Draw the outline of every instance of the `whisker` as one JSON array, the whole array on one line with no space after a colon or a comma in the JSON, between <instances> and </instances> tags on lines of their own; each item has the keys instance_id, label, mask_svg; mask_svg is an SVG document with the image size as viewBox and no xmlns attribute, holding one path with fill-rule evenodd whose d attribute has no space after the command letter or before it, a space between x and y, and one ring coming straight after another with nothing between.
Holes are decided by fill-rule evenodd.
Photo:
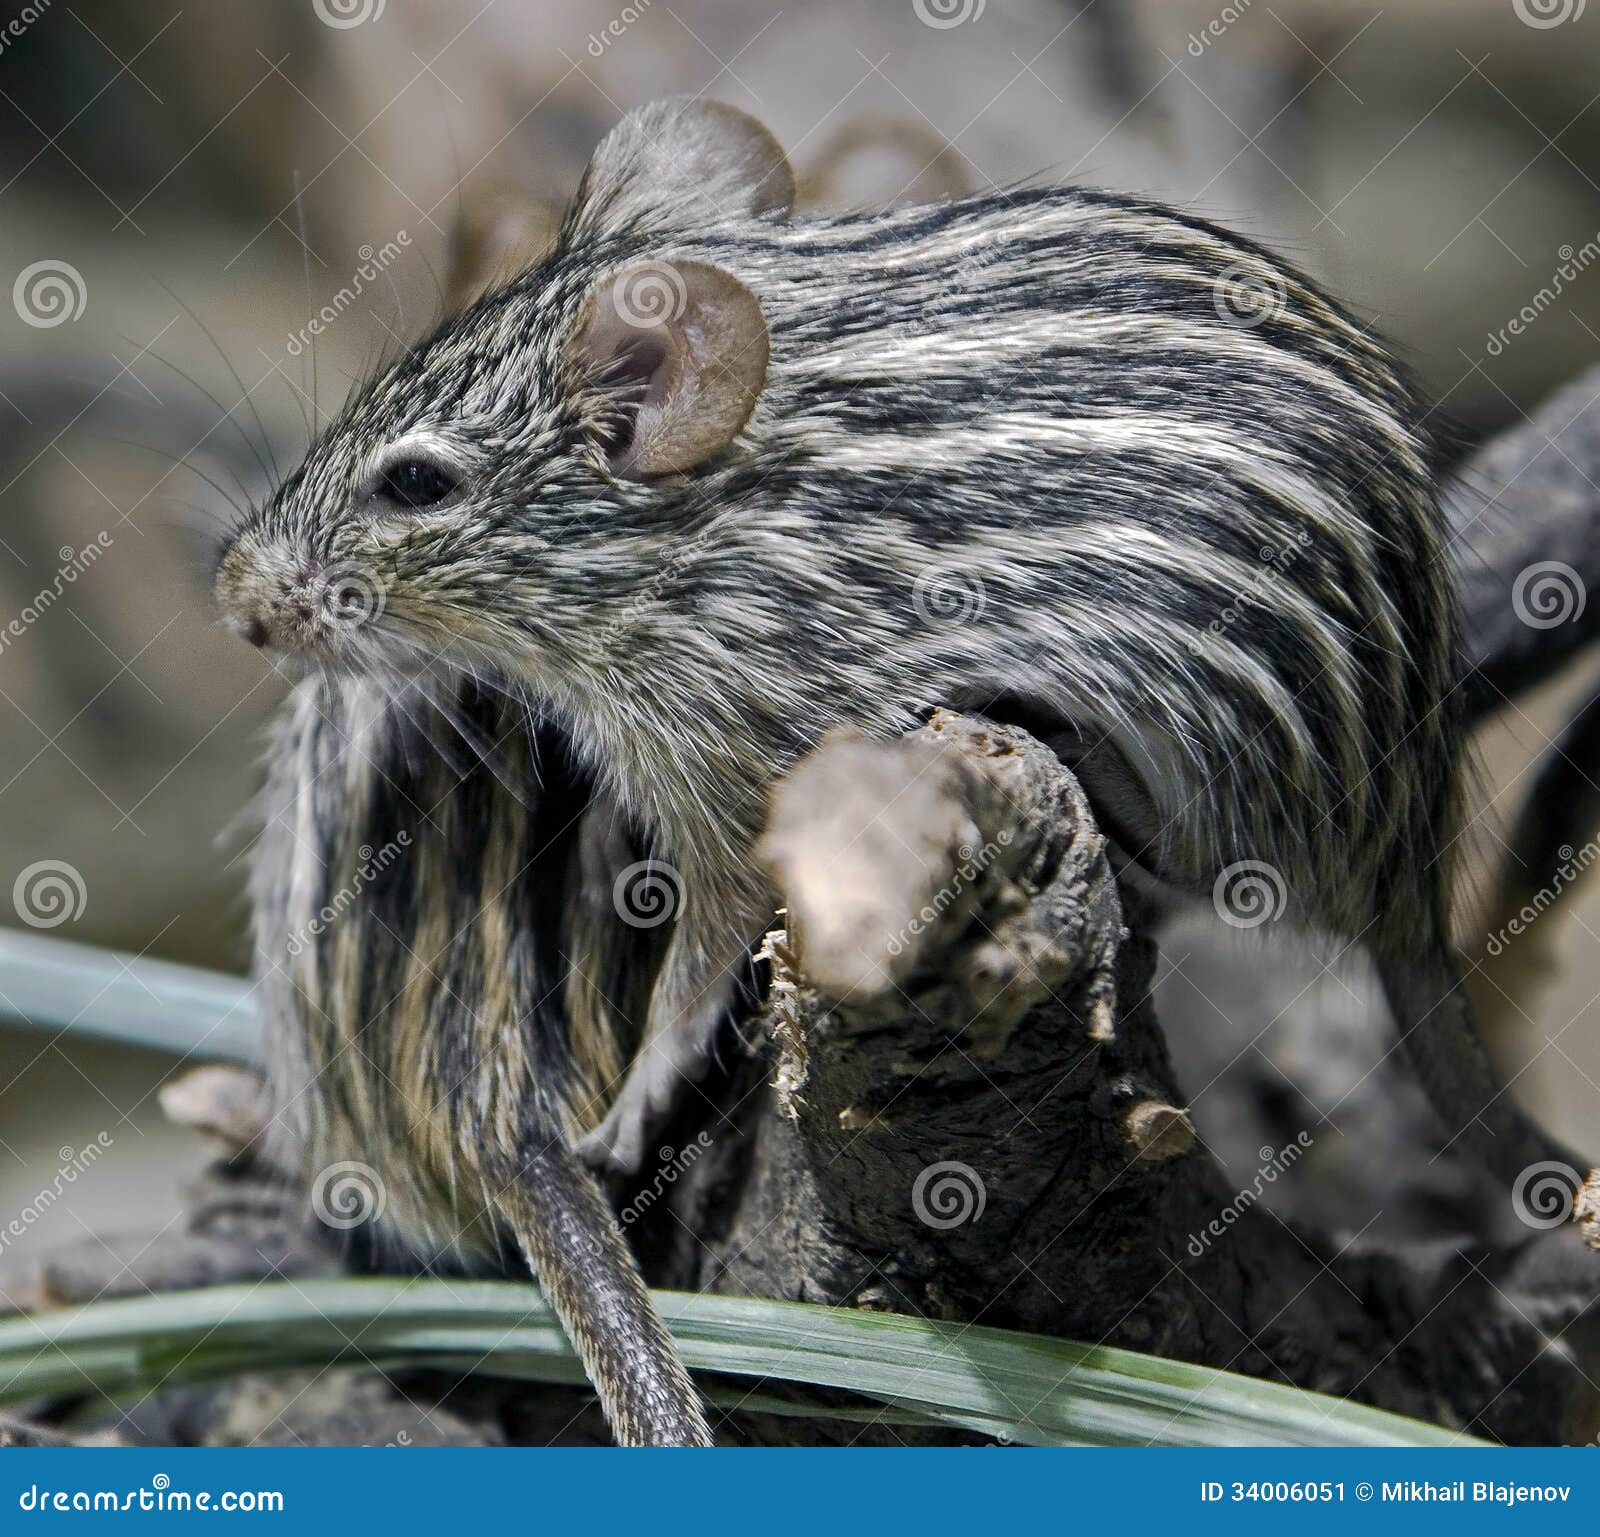
<instances>
[{"instance_id":1,"label":"whisker","mask_svg":"<svg viewBox=\"0 0 1600 1537\"><path fill-rule=\"evenodd\" d=\"M433 283L435 291L435 317L442 319L447 310L446 297L446 290L432 261L424 250L419 247L418 253Z\"/></svg>"},{"instance_id":2,"label":"whisker","mask_svg":"<svg viewBox=\"0 0 1600 1537\"><path fill-rule=\"evenodd\" d=\"M313 292L310 273L310 252L299 172L297 168L293 174L293 201L295 206L302 254L305 295L308 316L314 315ZM320 398L318 372L318 341L317 334L313 329L310 333L311 403L313 422L320 423Z\"/></svg>"},{"instance_id":3,"label":"whisker","mask_svg":"<svg viewBox=\"0 0 1600 1537\"><path fill-rule=\"evenodd\" d=\"M264 480L270 483L281 476L275 475L275 465L270 469L260 450L241 424L233 415L238 403L231 409L225 407L218 397L197 379L176 363L159 352L147 347L145 355L165 368L207 400L218 413L219 422L226 421L237 433L259 468ZM244 489L242 479L240 485Z\"/></svg>"},{"instance_id":4,"label":"whisker","mask_svg":"<svg viewBox=\"0 0 1600 1537\"><path fill-rule=\"evenodd\" d=\"M261 439L261 443L271 461L272 471L271 479L275 483L282 480L282 472L277 460L272 441L250 391L245 385L237 369L211 329L193 308L166 283L158 279L159 284L185 312L202 333L228 371L241 394L241 401L248 405ZM264 475L267 468L262 465Z\"/></svg>"},{"instance_id":5,"label":"whisker","mask_svg":"<svg viewBox=\"0 0 1600 1537\"><path fill-rule=\"evenodd\" d=\"M156 455L169 461L176 467L183 468L212 487L241 519L249 515L250 492L230 467L228 473L233 474L244 502L238 501L230 491L197 466L186 456L176 454L167 449L135 440L111 436L107 441Z\"/></svg>"},{"instance_id":6,"label":"whisker","mask_svg":"<svg viewBox=\"0 0 1600 1537\"><path fill-rule=\"evenodd\" d=\"M370 672L387 692L402 660L413 665L402 676L425 700L429 709L453 732L456 746L465 748L524 809L532 809L527 797L529 787L507 776L499 747L513 731L524 735L530 745L529 757L534 791L544 787L538 760L538 720L523 689L496 671L482 674L470 659L456 659L398 637L387 637ZM484 725L471 717L458 689L468 679L481 695L503 700L513 708L515 719L501 711L505 728L493 741ZM459 753L450 751L426 725L407 710L399 693L385 695L414 728L447 762L460 779L466 777Z\"/></svg>"}]
</instances>

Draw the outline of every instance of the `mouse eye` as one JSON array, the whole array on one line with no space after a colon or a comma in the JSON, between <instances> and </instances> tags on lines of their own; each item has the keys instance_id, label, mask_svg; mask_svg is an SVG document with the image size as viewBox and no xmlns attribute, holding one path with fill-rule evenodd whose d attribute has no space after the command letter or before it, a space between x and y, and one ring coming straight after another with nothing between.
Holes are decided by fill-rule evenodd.
<instances>
[{"instance_id":1,"label":"mouse eye","mask_svg":"<svg viewBox=\"0 0 1600 1537\"><path fill-rule=\"evenodd\" d=\"M398 461L383 472L375 493L377 497L403 507L422 508L438 504L457 489L457 481L449 472L428 461L417 459Z\"/></svg>"}]
</instances>

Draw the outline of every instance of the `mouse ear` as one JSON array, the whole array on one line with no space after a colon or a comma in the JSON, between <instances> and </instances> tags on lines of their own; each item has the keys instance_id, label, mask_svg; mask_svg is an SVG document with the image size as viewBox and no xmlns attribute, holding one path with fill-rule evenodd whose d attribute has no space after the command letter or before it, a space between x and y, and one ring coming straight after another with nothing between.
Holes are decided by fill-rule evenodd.
<instances>
[{"instance_id":1,"label":"mouse ear","mask_svg":"<svg viewBox=\"0 0 1600 1537\"><path fill-rule=\"evenodd\" d=\"M451 236L450 257L445 283L444 302L447 312L457 311L529 268L553 247L560 220L557 209L530 196L514 183L485 178L469 181L462 189L460 210Z\"/></svg>"},{"instance_id":2,"label":"mouse ear","mask_svg":"<svg viewBox=\"0 0 1600 1537\"><path fill-rule=\"evenodd\" d=\"M727 447L747 423L764 385L769 355L768 327L756 298L738 279L718 267L698 262L639 262L606 279L586 296L578 328L578 362L586 381L604 394L600 436L614 473L645 480L693 468Z\"/></svg>"},{"instance_id":3,"label":"mouse ear","mask_svg":"<svg viewBox=\"0 0 1600 1537\"><path fill-rule=\"evenodd\" d=\"M627 115L598 145L585 173L572 214L575 229L598 231L644 221L679 225L701 219L789 213L795 198L795 178L784 152L770 132L753 117L724 103L671 97L645 106Z\"/></svg>"}]
</instances>

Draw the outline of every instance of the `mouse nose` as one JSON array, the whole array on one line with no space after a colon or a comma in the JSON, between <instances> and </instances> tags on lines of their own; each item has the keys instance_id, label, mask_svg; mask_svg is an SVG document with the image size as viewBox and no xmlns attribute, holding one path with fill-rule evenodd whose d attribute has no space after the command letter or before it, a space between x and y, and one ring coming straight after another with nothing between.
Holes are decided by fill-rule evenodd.
<instances>
[{"instance_id":1,"label":"mouse nose","mask_svg":"<svg viewBox=\"0 0 1600 1537\"><path fill-rule=\"evenodd\" d=\"M367 626L384 610L385 590L364 564L349 560L330 562L324 557L300 550L257 546L253 543L237 545L219 570L214 599L227 628L254 648L293 654L339 652L351 633Z\"/></svg>"}]
</instances>

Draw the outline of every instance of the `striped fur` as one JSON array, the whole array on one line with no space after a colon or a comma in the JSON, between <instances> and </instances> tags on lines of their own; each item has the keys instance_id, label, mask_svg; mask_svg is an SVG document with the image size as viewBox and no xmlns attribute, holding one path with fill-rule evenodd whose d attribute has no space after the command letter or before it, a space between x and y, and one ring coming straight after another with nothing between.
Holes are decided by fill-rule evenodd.
<instances>
[{"instance_id":1,"label":"striped fur","mask_svg":"<svg viewBox=\"0 0 1600 1537\"><path fill-rule=\"evenodd\" d=\"M377 1171L386 1199L385 1226L424 1268L474 1266L510 1247L525 1254L583 1359L620 1440L635 1444L706 1443L710 1438L693 1393L603 1197L570 1148L603 1112L637 1040L626 1021L641 1017L652 964L650 938L587 906L580 884L609 854L582 845L617 842L612 862L632 853L613 813L566 761L558 739L530 724L521 704L462 683L431 691L317 677L298 688L278 729L254 873L258 975L268 1036L275 1156L313 1176L355 1159Z\"/></svg>"},{"instance_id":2,"label":"striped fur","mask_svg":"<svg viewBox=\"0 0 1600 1537\"><path fill-rule=\"evenodd\" d=\"M664 1014L670 1067L691 1071L728 976L772 909L752 854L772 782L836 726L889 737L934 705L1018 713L1073 755L1088 784L1137 773L1138 795L1110 788L1101 810L1135 807L1118 836L1145 866L1199 892L1239 860L1273 865L1301 923L1375 949L1411 1052L1449 1124L1505 1168L1549 1150L1501 1096L1463 1013L1445 938L1460 748L1454 620L1422 407L1378 341L1302 276L1247 240L1138 199L1074 190L1027 191L880 214L791 220L739 181L764 162L750 129L724 167L705 157L726 112L667 103L636 115L603 145L550 257L455 317L365 385L224 556L217 586L224 611L243 617L299 570L356 568L381 601L375 618L304 644L345 673L391 679L437 665L531 698L571 745L583 775L684 879L685 897L650 1003L649 1051ZM532 948L561 904L536 846L565 802L509 793L537 778L524 735L466 681L461 696L491 740L512 727L497 778L471 766L459 788L376 684L344 682L303 689L277 752L275 816L294 836L270 839L258 882L263 967L281 969L283 1095L308 1107L300 1132L328 1160L359 1148L407 1175L397 1223L417 1242L489 1241L520 1159L587 1131L638 1036L592 997L555 1010ZM612 473L606 454L617 396L581 365L574 342L598 283L640 265L731 274L758 301L771 347L763 391L737 439L691 472L642 482ZM351 857L401 815L393 785L434 820L402 885L287 967L283 941ZM366 500L375 465L403 445L449 466L461 489L448 504L400 515ZM1229 309L1239 284L1268 296L1268 311L1246 326Z\"/></svg>"},{"instance_id":3,"label":"striped fur","mask_svg":"<svg viewBox=\"0 0 1600 1537\"><path fill-rule=\"evenodd\" d=\"M1412 393L1367 331L1290 270L1247 243L1171 211L1103 194L1058 189L822 221L759 219L688 231L672 227L669 203L620 230L574 218L550 260L450 323L363 391L248 532L374 571L386 605L364 644L498 668L535 692L694 889L743 925L759 898L745 867L770 782L834 724L892 733L930 704L1016 694L1081 729L1107 732L1151 773L1167 821L1162 846L1138 852L1169 876L1202 884L1233 859L1261 859L1280 869L1306 922L1347 936L1400 922L1408 945L1433 932L1447 880L1457 739L1450 601L1421 413ZM732 450L696 474L642 485L610 477L595 448L596 397L572 371L570 334L596 277L636 261L704 261L733 272L758 298L771 330L771 363L757 412ZM453 509L375 523L347 515L364 472L382 448L414 439L469 470L471 492ZM1246 330L1219 315L1218 295L1237 273L1283 295L1282 313ZM967 624L930 623L917 601L943 584L979 592L983 612Z\"/></svg>"}]
</instances>

